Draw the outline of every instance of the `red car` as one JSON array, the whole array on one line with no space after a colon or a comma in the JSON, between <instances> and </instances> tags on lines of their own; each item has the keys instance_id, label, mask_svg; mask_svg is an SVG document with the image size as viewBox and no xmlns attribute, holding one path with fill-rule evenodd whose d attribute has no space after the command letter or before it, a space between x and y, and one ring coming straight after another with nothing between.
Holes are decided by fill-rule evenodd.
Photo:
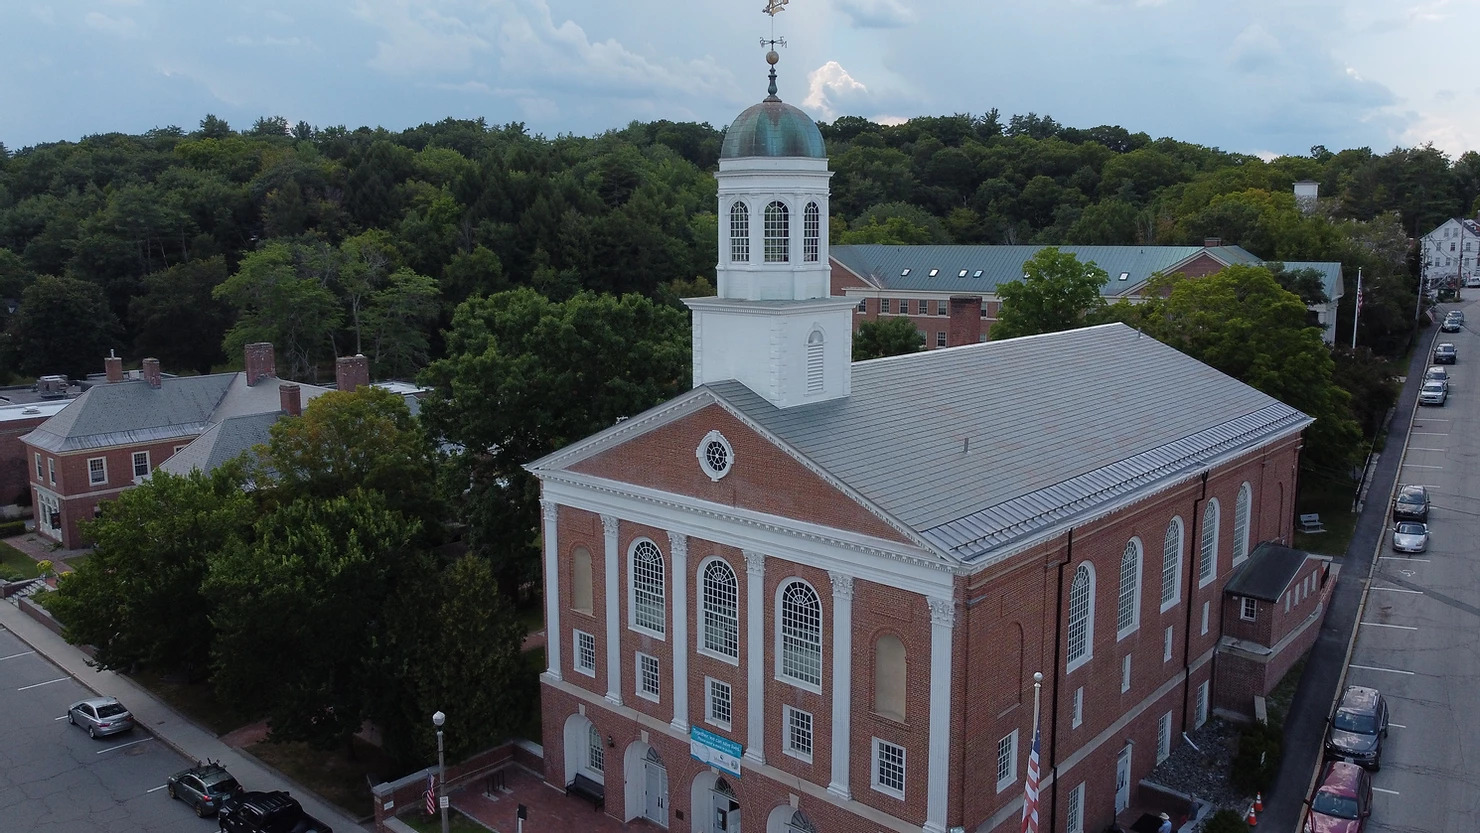
<instances>
[{"instance_id":1,"label":"red car","mask_svg":"<svg viewBox=\"0 0 1480 833\"><path fill-rule=\"evenodd\" d=\"M1312 798L1304 829L1308 833L1360 833L1364 830L1366 818L1371 814L1372 794L1371 774L1357 764L1334 760L1327 765L1324 775Z\"/></svg>"}]
</instances>

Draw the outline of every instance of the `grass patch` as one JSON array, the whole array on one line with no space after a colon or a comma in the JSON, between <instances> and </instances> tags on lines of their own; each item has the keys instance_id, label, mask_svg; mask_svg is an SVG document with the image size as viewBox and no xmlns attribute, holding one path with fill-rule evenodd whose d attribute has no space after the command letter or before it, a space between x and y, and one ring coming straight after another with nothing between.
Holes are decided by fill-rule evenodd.
<instances>
[{"instance_id":1,"label":"grass patch","mask_svg":"<svg viewBox=\"0 0 1480 833\"><path fill-rule=\"evenodd\" d=\"M35 578L39 576L37 562L24 552L4 542L0 542L0 578L11 581Z\"/></svg>"},{"instance_id":2,"label":"grass patch","mask_svg":"<svg viewBox=\"0 0 1480 833\"><path fill-rule=\"evenodd\" d=\"M195 722L220 735L241 727L252 721L252 717L219 701L208 681L187 682L173 676L164 675L154 670L144 669L130 674L131 679Z\"/></svg>"},{"instance_id":3,"label":"grass patch","mask_svg":"<svg viewBox=\"0 0 1480 833\"><path fill-rule=\"evenodd\" d=\"M1326 531L1321 533L1308 534L1295 530L1293 544L1296 549L1336 556L1344 555L1353 536L1358 516L1352 512L1356 484L1347 478L1332 478L1304 471L1301 476L1300 490L1296 503L1295 515L1318 513Z\"/></svg>"},{"instance_id":4,"label":"grass patch","mask_svg":"<svg viewBox=\"0 0 1480 833\"><path fill-rule=\"evenodd\" d=\"M397 818L420 833L440 833L440 815L429 816L425 815L424 808L420 811L408 813ZM450 833L488 833L489 828L483 826L471 820L458 811L449 809L448 817Z\"/></svg>"},{"instance_id":5,"label":"grass patch","mask_svg":"<svg viewBox=\"0 0 1480 833\"><path fill-rule=\"evenodd\" d=\"M246 747L247 751L343 810L353 818L364 818L374 814L369 784L382 781L384 775L395 771L393 764L382 750L357 737L351 740L354 757L350 757L344 750L328 751L313 748L304 743L277 743L265 741Z\"/></svg>"}]
</instances>

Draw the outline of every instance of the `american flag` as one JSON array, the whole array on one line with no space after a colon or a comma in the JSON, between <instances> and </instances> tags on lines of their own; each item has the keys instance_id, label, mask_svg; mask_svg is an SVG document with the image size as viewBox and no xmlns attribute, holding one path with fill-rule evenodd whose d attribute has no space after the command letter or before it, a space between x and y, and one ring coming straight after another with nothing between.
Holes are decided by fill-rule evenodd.
<instances>
[{"instance_id":1,"label":"american flag","mask_svg":"<svg viewBox=\"0 0 1480 833\"><path fill-rule=\"evenodd\" d=\"M1021 829L1023 833L1038 833L1039 825L1038 805L1039 787L1040 729L1035 725L1035 732L1028 762L1025 789L1025 798Z\"/></svg>"},{"instance_id":2,"label":"american flag","mask_svg":"<svg viewBox=\"0 0 1480 833\"><path fill-rule=\"evenodd\" d=\"M428 786L425 792L425 807L428 815L435 815L437 812L437 805L435 793L435 774L428 772Z\"/></svg>"}]
</instances>

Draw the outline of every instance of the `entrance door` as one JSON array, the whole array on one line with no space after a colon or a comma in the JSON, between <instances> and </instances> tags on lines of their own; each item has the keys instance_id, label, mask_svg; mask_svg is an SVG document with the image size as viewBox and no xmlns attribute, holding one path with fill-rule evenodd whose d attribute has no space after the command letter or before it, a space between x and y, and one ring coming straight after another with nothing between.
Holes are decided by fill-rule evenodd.
<instances>
[{"instance_id":1,"label":"entrance door","mask_svg":"<svg viewBox=\"0 0 1480 833\"><path fill-rule=\"evenodd\" d=\"M1131 756L1132 748L1131 744L1127 744L1120 753L1117 760L1116 775L1116 786L1115 811L1117 815L1128 807L1130 798L1130 788Z\"/></svg>"},{"instance_id":2,"label":"entrance door","mask_svg":"<svg viewBox=\"0 0 1480 833\"><path fill-rule=\"evenodd\" d=\"M716 790L711 792L712 800L712 816L713 820L712 829L715 833L741 833L741 813L739 805L734 796L720 791Z\"/></svg>"},{"instance_id":3,"label":"entrance door","mask_svg":"<svg viewBox=\"0 0 1480 833\"><path fill-rule=\"evenodd\" d=\"M666 771L662 764L649 760L645 762L646 775L644 817L666 828L668 824L668 781Z\"/></svg>"}]
</instances>

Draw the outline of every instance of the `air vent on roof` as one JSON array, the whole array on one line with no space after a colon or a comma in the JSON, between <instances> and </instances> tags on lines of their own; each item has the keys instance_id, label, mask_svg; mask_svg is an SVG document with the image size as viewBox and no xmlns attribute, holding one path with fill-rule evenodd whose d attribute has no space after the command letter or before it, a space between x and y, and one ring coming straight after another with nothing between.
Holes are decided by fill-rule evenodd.
<instances>
[{"instance_id":1,"label":"air vent on roof","mask_svg":"<svg viewBox=\"0 0 1480 833\"><path fill-rule=\"evenodd\" d=\"M23 409L22 413L26 415L36 415L41 413L41 409L34 407L27 407Z\"/></svg>"},{"instance_id":2,"label":"air vent on roof","mask_svg":"<svg viewBox=\"0 0 1480 833\"><path fill-rule=\"evenodd\" d=\"M929 277L935 277L939 274L939 269L931 269L929 273Z\"/></svg>"},{"instance_id":3,"label":"air vent on roof","mask_svg":"<svg viewBox=\"0 0 1480 833\"><path fill-rule=\"evenodd\" d=\"M1129 272L1121 272L1119 275L1119 280L1123 281L1127 280L1129 276Z\"/></svg>"},{"instance_id":4,"label":"air vent on roof","mask_svg":"<svg viewBox=\"0 0 1480 833\"><path fill-rule=\"evenodd\" d=\"M910 273L910 268L905 268L900 272L901 276L908 276Z\"/></svg>"}]
</instances>

